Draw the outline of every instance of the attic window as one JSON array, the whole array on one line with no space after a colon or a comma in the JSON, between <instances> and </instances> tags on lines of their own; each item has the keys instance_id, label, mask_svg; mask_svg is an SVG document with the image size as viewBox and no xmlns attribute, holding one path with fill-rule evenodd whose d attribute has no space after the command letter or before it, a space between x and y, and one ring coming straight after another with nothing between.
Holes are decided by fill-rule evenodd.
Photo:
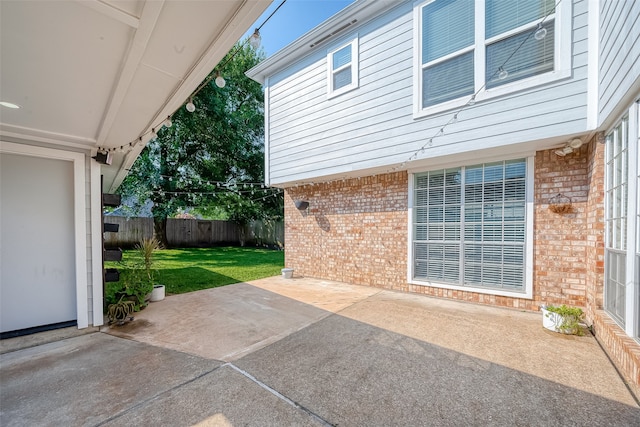
<instances>
[{"instance_id":1,"label":"attic window","mask_svg":"<svg viewBox=\"0 0 640 427\"><path fill-rule=\"evenodd\" d=\"M348 43L341 45L337 48L328 52L327 62L328 64L328 96L331 97L347 92L358 87L358 38L356 37Z\"/></svg>"}]
</instances>

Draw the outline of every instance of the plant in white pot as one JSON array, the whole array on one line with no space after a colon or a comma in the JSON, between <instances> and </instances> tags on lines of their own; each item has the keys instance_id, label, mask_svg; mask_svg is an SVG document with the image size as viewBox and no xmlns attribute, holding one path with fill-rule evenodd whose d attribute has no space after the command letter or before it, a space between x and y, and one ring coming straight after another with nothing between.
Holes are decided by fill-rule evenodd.
<instances>
[{"instance_id":1,"label":"plant in white pot","mask_svg":"<svg viewBox=\"0 0 640 427\"><path fill-rule=\"evenodd\" d=\"M584 315L582 308L577 307L571 307L564 305L557 306L549 305L541 307L543 314L543 326L547 329L565 334L584 335L580 323Z\"/></svg>"}]
</instances>

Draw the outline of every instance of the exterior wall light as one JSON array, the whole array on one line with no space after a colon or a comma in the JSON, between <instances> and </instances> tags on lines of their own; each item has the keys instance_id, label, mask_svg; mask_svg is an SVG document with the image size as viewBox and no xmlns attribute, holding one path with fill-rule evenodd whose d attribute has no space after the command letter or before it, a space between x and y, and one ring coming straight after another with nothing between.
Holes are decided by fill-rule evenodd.
<instances>
[{"instance_id":1,"label":"exterior wall light","mask_svg":"<svg viewBox=\"0 0 640 427\"><path fill-rule=\"evenodd\" d=\"M309 203L310 202L301 200L296 200L294 203L296 208L301 211L308 209Z\"/></svg>"},{"instance_id":2,"label":"exterior wall light","mask_svg":"<svg viewBox=\"0 0 640 427\"><path fill-rule=\"evenodd\" d=\"M100 164L109 165L111 165L112 161L112 156L110 152L99 152L101 151L97 152L95 156L91 157L94 159Z\"/></svg>"}]
</instances>

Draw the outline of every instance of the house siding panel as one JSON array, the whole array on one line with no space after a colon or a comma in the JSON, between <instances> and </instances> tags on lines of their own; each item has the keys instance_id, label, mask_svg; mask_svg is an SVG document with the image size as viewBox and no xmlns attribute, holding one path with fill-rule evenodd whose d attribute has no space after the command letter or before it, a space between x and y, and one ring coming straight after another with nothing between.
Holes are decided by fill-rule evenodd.
<instances>
[{"instance_id":1,"label":"house siding panel","mask_svg":"<svg viewBox=\"0 0 640 427\"><path fill-rule=\"evenodd\" d=\"M631 90L633 86L640 83L640 19L640 1L630 1L604 0L600 4L600 41L599 52L600 56L599 69L599 125L613 119L623 111L617 109L624 108L632 101L624 98L633 94Z\"/></svg>"},{"instance_id":2,"label":"house siding panel","mask_svg":"<svg viewBox=\"0 0 640 427\"><path fill-rule=\"evenodd\" d=\"M417 119L413 118L413 2L406 2L374 20L356 28L312 55L270 78L269 117L269 181L276 185L321 177L347 175L353 171L389 167L404 161L423 146L452 116L452 111ZM573 3L572 76L566 79L483 101L462 112L455 126L449 126L445 135L434 140L434 144L423 156L432 158L477 149L476 143L482 138L486 147L497 147L579 133L586 131L587 73L587 1ZM326 99L326 52L357 35L360 39L359 88L337 97Z\"/></svg>"}]
</instances>

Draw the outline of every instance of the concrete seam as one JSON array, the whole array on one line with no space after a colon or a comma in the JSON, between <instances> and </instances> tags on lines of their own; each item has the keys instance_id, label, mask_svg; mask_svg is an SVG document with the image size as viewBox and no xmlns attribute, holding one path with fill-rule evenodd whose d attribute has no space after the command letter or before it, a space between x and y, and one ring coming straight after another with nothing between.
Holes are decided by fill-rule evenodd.
<instances>
[{"instance_id":1,"label":"concrete seam","mask_svg":"<svg viewBox=\"0 0 640 427\"><path fill-rule=\"evenodd\" d=\"M367 301L372 298L372 297L377 296L387 290L385 289L381 289L363 299L357 301L345 307L330 314L328 317L332 315L338 315L344 311L349 309L357 305L359 305Z\"/></svg>"},{"instance_id":2,"label":"concrete seam","mask_svg":"<svg viewBox=\"0 0 640 427\"><path fill-rule=\"evenodd\" d=\"M329 422L317 414L307 408L292 400L287 397L276 390L265 384L247 372L239 368L231 363L227 363L221 366L228 366L230 367L251 381L255 383L262 388L271 393L288 404L304 412L311 417L323 425L329 427L335 427L335 425Z\"/></svg>"},{"instance_id":3,"label":"concrete seam","mask_svg":"<svg viewBox=\"0 0 640 427\"><path fill-rule=\"evenodd\" d=\"M589 330L596 342L611 364L620 378L632 397L635 401L639 408L640 406L640 397L636 395L634 391L627 380L622 372L618 367L614 361L606 350L602 343L597 336L594 329L592 325Z\"/></svg>"},{"instance_id":4,"label":"concrete seam","mask_svg":"<svg viewBox=\"0 0 640 427\"><path fill-rule=\"evenodd\" d=\"M159 397L164 394L170 392L196 381L201 378L214 372L224 366L224 364L216 367L212 369L202 373L186 381L176 385L155 395L128 408L122 411L121 412L95 424L95 427L101 426L105 424L115 420L132 411L143 406Z\"/></svg>"}]
</instances>

